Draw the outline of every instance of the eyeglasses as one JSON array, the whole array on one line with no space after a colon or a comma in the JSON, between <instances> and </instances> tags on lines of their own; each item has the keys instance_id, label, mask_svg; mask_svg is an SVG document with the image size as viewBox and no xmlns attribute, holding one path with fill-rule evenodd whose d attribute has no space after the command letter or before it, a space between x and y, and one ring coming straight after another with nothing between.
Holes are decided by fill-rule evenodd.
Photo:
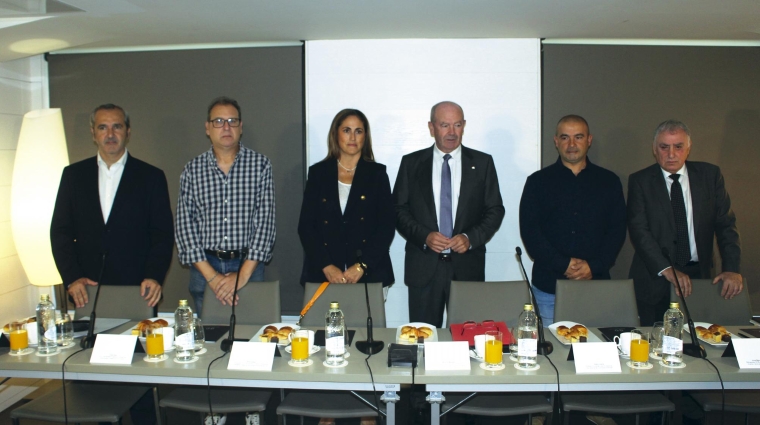
<instances>
[{"instance_id":1,"label":"eyeglasses","mask_svg":"<svg viewBox=\"0 0 760 425\"><path fill-rule=\"evenodd\" d=\"M236 127L240 126L241 122L242 121L238 118L230 118L226 119L222 118L217 118L207 121L213 124L211 125L215 128L223 128L225 123L229 124L230 127Z\"/></svg>"},{"instance_id":2,"label":"eyeglasses","mask_svg":"<svg viewBox=\"0 0 760 425\"><path fill-rule=\"evenodd\" d=\"M484 320L480 323L473 321L465 321L463 324L461 334L463 335L466 329L470 329L478 327L482 327L488 329L493 329L500 330L498 326L494 320Z\"/></svg>"}]
</instances>

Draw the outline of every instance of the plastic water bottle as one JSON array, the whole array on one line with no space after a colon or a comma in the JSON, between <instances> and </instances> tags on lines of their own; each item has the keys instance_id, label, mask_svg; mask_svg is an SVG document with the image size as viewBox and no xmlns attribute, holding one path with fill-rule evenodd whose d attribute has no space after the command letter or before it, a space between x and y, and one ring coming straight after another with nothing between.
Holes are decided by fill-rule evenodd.
<instances>
[{"instance_id":1,"label":"plastic water bottle","mask_svg":"<svg viewBox=\"0 0 760 425\"><path fill-rule=\"evenodd\" d=\"M57 335L55 323L56 319L55 308L52 303L48 294L44 294L40 296L40 301L36 309L36 314L38 341L38 352L41 354L53 354L58 352L56 340Z\"/></svg>"},{"instance_id":2,"label":"plastic water bottle","mask_svg":"<svg viewBox=\"0 0 760 425\"><path fill-rule=\"evenodd\" d=\"M684 320L684 314L680 311L678 302L671 302L670 307L666 312L663 319L664 324L664 328L662 350L662 360L665 365L672 366L678 366L682 364L683 360L683 345L682 336Z\"/></svg>"},{"instance_id":3,"label":"plastic water bottle","mask_svg":"<svg viewBox=\"0 0 760 425\"><path fill-rule=\"evenodd\" d=\"M344 363L345 349L345 322L342 310L340 310L338 302L330 302L330 309L327 313L325 318L326 358L326 364L333 366L341 365Z\"/></svg>"},{"instance_id":4,"label":"plastic water bottle","mask_svg":"<svg viewBox=\"0 0 760 425\"><path fill-rule=\"evenodd\" d=\"M535 368L537 364L537 350L538 340L537 317L532 304L525 304L524 309L519 318L517 327L518 353L518 366L522 368Z\"/></svg>"},{"instance_id":5,"label":"plastic water bottle","mask_svg":"<svg viewBox=\"0 0 760 425\"><path fill-rule=\"evenodd\" d=\"M187 300L179 300L179 306L174 314L175 320L175 341L176 359L179 361L189 361L193 359L195 354L194 347L194 319L192 310L189 306Z\"/></svg>"}]
</instances>

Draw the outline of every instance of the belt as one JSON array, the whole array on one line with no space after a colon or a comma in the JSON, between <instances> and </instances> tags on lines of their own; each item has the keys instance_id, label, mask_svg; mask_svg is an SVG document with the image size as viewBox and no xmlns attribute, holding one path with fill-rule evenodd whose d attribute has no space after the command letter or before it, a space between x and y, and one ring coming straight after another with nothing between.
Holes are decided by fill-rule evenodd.
<instances>
[{"instance_id":1,"label":"belt","mask_svg":"<svg viewBox=\"0 0 760 425\"><path fill-rule=\"evenodd\" d=\"M221 260L229 260L246 256L248 252L247 248L236 250L205 250L205 253L208 255L214 256Z\"/></svg>"},{"instance_id":2,"label":"belt","mask_svg":"<svg viewBox=\"0 0 760 425\"><path fill-rule=\"evenodd\" d=\"M440 253L439 256L439 261L446 262L451 262L452 259L451 254L452 253Z\"/></svg>"}]
</instances>

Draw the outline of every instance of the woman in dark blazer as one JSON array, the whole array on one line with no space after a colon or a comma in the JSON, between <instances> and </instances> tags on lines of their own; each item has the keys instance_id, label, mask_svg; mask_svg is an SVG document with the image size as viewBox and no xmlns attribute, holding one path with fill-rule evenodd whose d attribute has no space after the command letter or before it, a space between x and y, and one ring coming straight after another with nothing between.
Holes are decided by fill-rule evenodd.
<instances>
[{"instance_id":1,"label":"woman in dark blazer","mask_svg":"<svg viewBox=\"0 0 760 425\"><path fill-rule=\"evenodd\" d=\"M382 282L385 288L395 282L389 254L389 249L395 233L395 214L389 181L385 166L374 162L369 123L365 115L359 110L346 109L339 112L332 122L328 139L328 154L326 158L310 167L302 205L298 229L305 254L301 283L310 282L352 283L363 282L364 271L359 264L359 260L367 266L368 282Z\"/></svg>"}]
</instances>

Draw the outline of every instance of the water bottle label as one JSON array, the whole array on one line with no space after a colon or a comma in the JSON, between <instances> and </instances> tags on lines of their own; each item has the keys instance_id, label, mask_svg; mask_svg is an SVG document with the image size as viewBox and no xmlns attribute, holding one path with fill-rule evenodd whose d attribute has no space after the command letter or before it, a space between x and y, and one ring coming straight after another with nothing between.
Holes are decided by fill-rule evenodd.
<instances>
[{"instance_id":1,"label":"water bottle label","mask_svg":"<svg viewBox=\"0 0 760 425\"><path fill-rule=\"evenodd\" d=\"M194 350L194 336L193 332L188 332L183 334L176 336L175 341L175 345L179 348L183 348L186 350Z\"/></svg>"},{"instance_id":2,"label":"water bottle label","mask_svg":"<svg viewBox=\"0 0 760 425\"><path fill-rule=\"evenodd\" d=\"M681 339L669 336L663 336L663 343L662 350L663 354L675 354L683 351L683 342Z\"/></svg>"},{"instance_id":3,"label":"water bottle label","mask_svg":"<svg viewBox=\"0 0 760 425\"><path fill-rule=\"evenodd\" d=\"M339 354L343 354L345 350L344 337L342 336L338 336L336 337L326 338L326 351L332 354L338 355Z\"/></svg>"},{"instance_id":4,"label":"water bottle label","mask_svg":"<svg viewBox=\"0 0 760 425\"><path fill-rule=\"evenodd\" d=\"M537 356L537 339L530 338L526 339L518 339L518 356L523 357L533 357Z\"/></svg>"},{"instance_id":5,"label":"water bottle label","mask_svg":"<svg viewBox=\"0 0 760 425\"><path fill-rule=\"evenodd\" d=\"M57 335L55 326L53 326L49 328L44 332L44 337L49 340L52 341L56 341Z\"/></svg>"}]
</instances>

